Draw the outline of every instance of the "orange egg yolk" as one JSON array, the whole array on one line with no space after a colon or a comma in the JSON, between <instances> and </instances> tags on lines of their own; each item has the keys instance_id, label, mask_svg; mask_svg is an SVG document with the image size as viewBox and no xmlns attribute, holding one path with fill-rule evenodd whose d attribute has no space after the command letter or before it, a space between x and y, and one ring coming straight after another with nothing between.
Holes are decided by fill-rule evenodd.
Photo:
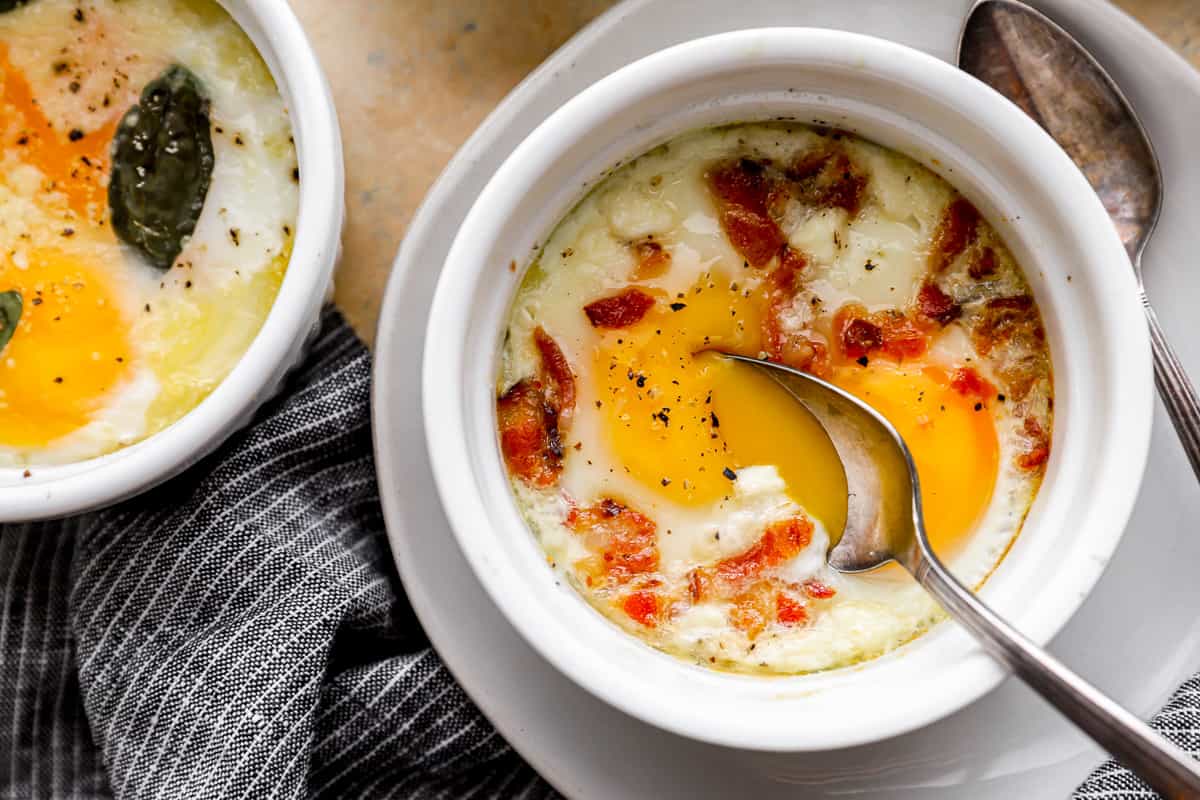
<instances>
[{"instance_id":1,"label":"orange egg yolk","mask_svg":"<svg viewBox=\"0 0 1200 800\"><path fill-rule=\"evenodd\" d=\"M939 368L916 365L899 366L877 359L867 368L846 365L837 369L833 381L872 406L890 421L905 440L917 466L928 535L936 552L945 555L955 554L977 523L990 503L998 472L999 448L995 423L987 407L951 388L949 375Z\"/></svg>"},{"instance_id":2,"label":"orange egg yolk","mask_svg":"<svg viewBox=\"0 0 1200 800\"><path fill-rule=\"evenodd\" d=\"M0 354L0 444L16 447L36 447L53 441L89 423L94 413L102 407L106 394L119 384L128 366L130 350L126 334L127 325L102 279L79 259L61 252L37 251L25 270L0 260L0 292L17 289L23 297L23 311L13 336Z\"/></svg>"},{"instance_id":3,"label":"orange egg yolk","mask_svg":"<svg viewBox=\"0 0 1200 800\"><path fill-rule=\"evenodd\" d=\"M732 495L737 470L754 465L775 465L791 497L833 531L840 531L846 516L846 483L835 451L816 420L770 378L709 354L693 355L709 347L756 356L760 348L761 300L732 288L727 276L714 276L680 298L663 298L643 320L629 329L605 332L594 356L593 373L614 458L636 480L666 500L683 506L704 507Z\"/></svg>"},{"instance_id":4,"label":"orange egg yolk","mask_svg":"<svg viewBox=\"0 0 1200 800\"><path fill-rule=\"evenodd\" d=\"M818 422L768 376L702 352L706 347L757 356L761 345L762 296L731 289L727 278L714 276L680 297L662 297L647 317L630 329L604 332L592 364L600 406L615 461L627 469L630 476L662 498L681 506L704 507L731 495L738 469L755 465L773 465L786 485L789 496L814 516L836 537L845 523L847 487L837 454ZM900 366L878 358L865 368L852 362L836 367L833 381L872 405L894 424L912 451L920 476L928 532L936 551L951 556L976 526L990 502L998 471L999 451L995 422L988 410L952 388L946 371L916 362Z\"/></svg>"},{"instance_id":5,"label":"orange egg yolk","mask_svg":"<svg viewBox=\"0 0 1200 800\"><path fill-rule=\"evenodd\" d=\"M22 161L35 167L42 173L46 190L65 194L69 208L80 218L96 223L103 219L106 207L106 188L102 179L109 171L109 148L119 120L115 112L100 130L59 130L45 115L24 75L9 62L7 46L0 42L0 124L8 129L4 147L15 147Z\"/></svg>"}]
</instances>

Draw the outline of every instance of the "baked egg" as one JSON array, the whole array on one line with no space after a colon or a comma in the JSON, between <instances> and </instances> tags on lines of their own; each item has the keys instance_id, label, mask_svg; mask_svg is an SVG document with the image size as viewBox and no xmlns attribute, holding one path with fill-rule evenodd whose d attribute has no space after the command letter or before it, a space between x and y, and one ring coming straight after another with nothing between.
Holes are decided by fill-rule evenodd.
<instances>
[{"instance_id":1,"label":"baked egg","mask_svg":"<svg viewBox=\"0 0 1200 800\"><path fill-rule=\"evenodd\" d=\"M716 349L777 361L828 379L870 403L896 426L915 455L932 544L962 580L976 587L993 571L1019 531L1046 469L1052 426L1052 374L1043 325L1027 282L1011 253L981 214L943 179L911 159L848 133L780 122L738 125L687 133L610 174L561 221L525 274L509 316L496 388L499 443L519 507L555 569L600 613L654 647L710 667L752 673L795 674L850 665L895 649L941 619L937 605L899 568L845 576L826 566L826 551L845 523L847 489L836 453L816 421L770 379L711 354Z\"/></svg>"},{"instance_id":2,"label":"baked egg","mask_svg":"<svg viewBox=\"0 0 1200 800\"><path fill-rule=\"evenodd\" d=\"M0 13L0 466L23 468L82 461L134 444L173 423L200 403L233 368L263 324L283 279L295 235L299 173L287 110L264 62L244 32L214 0L32 0Z\"/></svg>"}]
</instances>

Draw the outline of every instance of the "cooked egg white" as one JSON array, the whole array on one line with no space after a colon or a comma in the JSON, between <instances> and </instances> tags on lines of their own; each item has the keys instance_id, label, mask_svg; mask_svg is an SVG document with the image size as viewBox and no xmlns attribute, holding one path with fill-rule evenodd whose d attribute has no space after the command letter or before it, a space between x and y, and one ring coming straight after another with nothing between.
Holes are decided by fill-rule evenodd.
<instances>
[{"instance_id":1,"label":"cooked egg white","mask_svg":"<svg viewBox=\"0 0 1200 800\"><path fill-rule=\"evenodd\" d=\"M532 331L541 326L561 348L576 377L577 401L563 440L562 474L554 487L535 487L514 476L515 498L555 568L608 618L657 647L703 664L741 671L791 674L834 668L877 656L917 636L941 617L937 605L898 567L856 576L837 574L825 564L825 554L845 523L846 485L836 454L816 422L767 377L701 352L708 347L761 355L769 271L746 263L723 230L705 172L720 160L749 155L766 163L786 164L806 150L829 146L827 135L800 125L761 124L702 131L678 138L611 174L561 222L528 272L513 304L498 382L499 392L540 370ZM1032 407L1048 425L1048 379L1018 405L1001 397L980 400L954 388L952 374L964 367L1003 388L999 350L985 357L960 324L934 331L929 349L913 359L833 359L829 378L872 404L895 424L913 451L921 477L928 525L935 547L962 580L976 586L989 576L1017 533L1038 488L1041 472L1016 466L1028 445L1022 426ZM958 195L941 178L903 156L845 134L837 143L869 177L860 210L788 208L779 225L789 245L806 256L802 286L779 312L784 328L828 332L835 311L851 302L872 311L910 308L929 276L930 250L945 208ZM799 517L813 521L808 544L772 572L779 585L798 587L814 581L835 593L811 601L803 625L768 624L760 633L732 625L730 597L690 597L686 588L694 573L753 550L769 526ZM654 521L660 563L649 587L674 599L656 623L639 622L581 568L592 554L585 537L565 522L573 508L589 506L608 497ZM656 303L639 323L616 329L597 329L581 309L634 285ZM984 222L981 233L995 247L996 271L985 282L990 297L1028 292L1018 266ZM643 272L636 244L650 241L669 254L669 265ZM959 263L942 279L958 281Z\"/></svg>"},{"instance_id":2,"label":"cooked egg white","mask_svg":"<svg viewBox=\"0 0 1200 800\"><path fill-rule=\"evenodd\" d=\"M0 16L0 291L19 290L24 306L20 325L0 356L0 468L76 462L132 444L177 421L212 391L240 359L266 318L283 278L294 237L298 204L298 169L287 110L267 68L247 36L214 0L39 0ZM149 82L176 62L196 73L210 101L215 165L204 209L174 268L162 273L116 239L108 222L107 192L111 142L118 123Z\"/></svg>"}]
</instances>

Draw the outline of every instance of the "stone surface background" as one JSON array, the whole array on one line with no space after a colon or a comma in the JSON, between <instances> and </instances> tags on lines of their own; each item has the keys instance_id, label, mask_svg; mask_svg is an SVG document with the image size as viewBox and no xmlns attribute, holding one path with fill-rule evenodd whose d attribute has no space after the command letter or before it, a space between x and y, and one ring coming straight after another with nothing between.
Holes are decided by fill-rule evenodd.
<instances>
[{"instance_id":1,"label":"stone surface background","mask_svg":"<svg viewBox=\"0 0 1200 800\"><path fill-rule=\"evenodd\" d=\"M577 30L614 3L610 0L525 0L516 14L510 0L401 0L340 0L337 14L330 14L328 0L291 0L326 68L339 108L346 155L348 216L343 266L338 276L336 299L349 321L369 343L373 342L380 301L395 253L411 218L425 194L454 152L505 94ZM1196 0L1115 0L1118 4L1195 65L1200 68L1200 2Z\"/></svg>"}]
</instances>

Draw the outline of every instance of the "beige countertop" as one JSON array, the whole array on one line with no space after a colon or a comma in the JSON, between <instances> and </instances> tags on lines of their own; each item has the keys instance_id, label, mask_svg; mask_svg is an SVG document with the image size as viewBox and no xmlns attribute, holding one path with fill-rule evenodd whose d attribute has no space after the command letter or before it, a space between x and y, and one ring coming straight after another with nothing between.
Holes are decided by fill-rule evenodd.
<instances>
[{"instance_id":1,"label":"beige countertop","mask_svg":"<svg viewBox=\"0 0 1200 800\"><path fill-rule=\"evenodd\" d=\"M397 247L420 201L455 151L510 89L583 25L614 3L609 0L528 0L515 15L510 0L404 0L398 3L375 0L341 0L337 14L329 14L329 0L291 0L326 69L339 108L345 147L348 213L343 266L338 274L336 300L354 327L370 343L373 339L382 293ZM1193 64L1200 68L1200 3L1195 0L1115 0Z\"/></svg>"}]
</instances>

